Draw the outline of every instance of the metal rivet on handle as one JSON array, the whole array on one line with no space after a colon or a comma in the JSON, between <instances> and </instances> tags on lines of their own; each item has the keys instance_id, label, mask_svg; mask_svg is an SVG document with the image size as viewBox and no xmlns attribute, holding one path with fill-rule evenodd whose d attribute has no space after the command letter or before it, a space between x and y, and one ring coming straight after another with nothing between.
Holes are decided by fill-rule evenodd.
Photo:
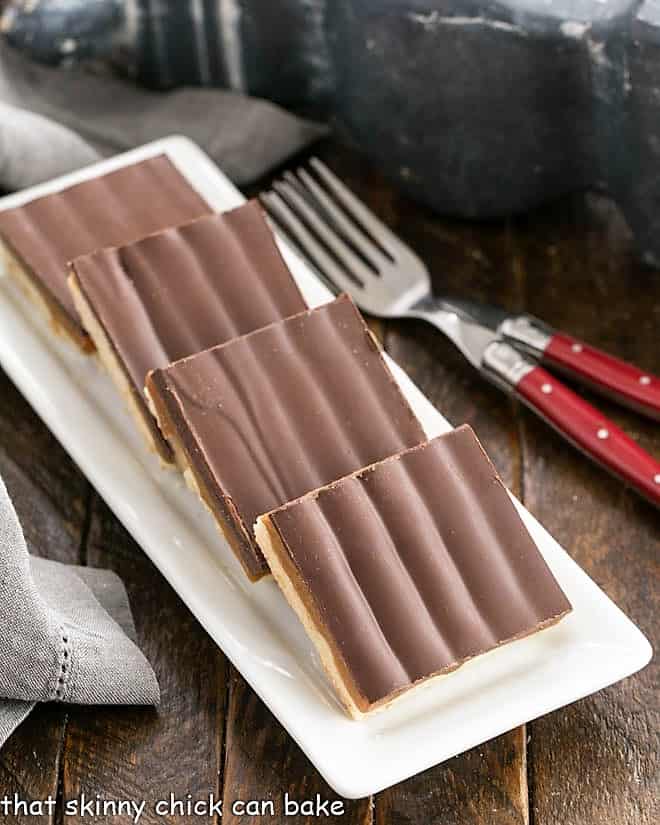
<instances>
[{"instance_id":1,"label":"metal rivet on handle","mask_svg":"<svg viewBox=\"0 0 660 825\"><path fill-rule=\"evenodd\" d=\"M604 440L608 438L609 436L609 431L605 428L600 428L597 432L597 436L599 439Z\"/></svg>"},{"instance_id":2,"label":"metal rivet on handle","mask_svg":"<svg viewBox=\"0 0 660 825\"><path fill-rule=\"evenodd\" d=\"M551 394L553 389L551 384L547 383L544 383L541 387L541 391L545 394Z\"/></svg>"},{"instance_id":3,"label":"metal rivet on handle","mask_svg":"<svg viewBox=\"0 0 660 825\"><path fill-rule=\"evenodd\" d=\"M575 344L572 344L571 348L574 353L578 353L582 352L583 348L581 344L577 343L573 343Z\"/></svg>"},{"instance_id":4,"label":"metal rivet on handle","mask_svg":"<svg viewBox=\"0 0 660 825\"><path fill-rule=\"evenodd\" d=\"M651 378L647 375L641 375L639 379L639 383L643 385L649 385L651 382Z\"/></svg>"}]
</instances>

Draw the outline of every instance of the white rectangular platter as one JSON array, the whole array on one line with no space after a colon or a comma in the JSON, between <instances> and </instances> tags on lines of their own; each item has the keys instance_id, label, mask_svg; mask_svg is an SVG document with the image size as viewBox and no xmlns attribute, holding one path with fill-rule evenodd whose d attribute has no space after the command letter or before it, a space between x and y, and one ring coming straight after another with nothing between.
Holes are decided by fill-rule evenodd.
<instances>
[{"instance_id":1,"label":"white rectangular platter","mask_svg":"<svg viewBox=\"0 0 660 825\"><path fill-rule=\"evenodd\" d=\"M502 647L473 661L372 718L355 723L344 715L328 684L309 640L271 579L250 585L207 512L174 471L162 470L156 457L147 451L110 379L102 372L95 358L82 355L54 333L0 270L0 364L130 532L217 643L337 792L350 799L371 794L519 725L598 690L642 668L652 656L649 642L529 513L516 502L524 522L572 604L573 613L552 629ZM170 137L48 183L0 200L0 210L147 157L165 152L196 189L219 212L239 205L244 198L199 148L184 138ZM392 364L395 375L430 437L447 430L450 426L400 369ZM283 244L283 252L310 306L325 302L332 297L302 260Z\"/></svg>"}]
</instances>

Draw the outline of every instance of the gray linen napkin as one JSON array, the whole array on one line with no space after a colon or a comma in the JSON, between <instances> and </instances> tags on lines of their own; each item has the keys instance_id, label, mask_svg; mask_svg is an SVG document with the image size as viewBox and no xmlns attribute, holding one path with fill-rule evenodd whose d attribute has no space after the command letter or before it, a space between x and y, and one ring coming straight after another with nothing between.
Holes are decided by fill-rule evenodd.
<instances>
[{"instance_id":1,"label":"gray linen napkin","mask_svg":"<svg viewBox=\"0 0 660 825\"><path fill-rule=\"evenodd\" d=\"M3 43L0 47L0 103L7 104L0 111L0 188L11 189L20 188L88 164L99 156L111 155L170 134L183 134L200 145L238 185L252 181L326 133L326 127L299 118L266 101L216 89L181 89L166 93L148 91L113 76L93 74L83 70L59 70L33 63Z\"/></svg>"},{"instance_id":2,"label":"gray linen napkin","mask_svg":"<svg viewBox=\"0 0 660 825\"><path fill-rule=\"evenodd\" d=\"M110 571L70 566L29 556L22 530L5 486L0 478L0 747L38 702L56 701L80 704L129 705L158 705L160 696L156 677L148 661L136 645L134 626L125 589L119 578Z\"/></svg>"},{"instance_id":3,"label":"gray linen napkin","mask_svg":"<svg viewBox=\"0 0 660 825\"><path fill-rule=\"evenodd\" d=\"M0 189L11 191L28 187L94 162L100 159L99 153L76 134L57 123L42 116L0 102Z\"/></svg>"}]
</instances>

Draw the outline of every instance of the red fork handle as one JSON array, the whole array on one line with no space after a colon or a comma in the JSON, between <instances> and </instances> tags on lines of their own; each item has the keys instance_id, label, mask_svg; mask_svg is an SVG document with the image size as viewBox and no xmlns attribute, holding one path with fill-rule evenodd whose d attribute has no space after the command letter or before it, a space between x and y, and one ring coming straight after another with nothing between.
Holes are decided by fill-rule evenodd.
<instances>
[{"instance_id":1,"label":"red fork handle","mask_svg":"<svg viewBox=\"0 0 660 825\"><path fill-rule=\"evenodd\" d=\"M660 420L660 378L640 370L634 366L572 337L560 332L555 332L541 354L542 362L576 378L582 383L616 399L620 403L656 420Z\"/></svg>"},{"instance_id":2,"label":"red fork handle","mask_svg":"<svg viewBox=\"0 0 660 825\"><path fill-rule=\"evenodd\" d=\"M601 413L574 393L543 368L537 366L527 372L515 386L515 392L526 404L587 455L630 485L654 504L660 507L660 463L650 455Z\"/></svg>"}]
</instances>

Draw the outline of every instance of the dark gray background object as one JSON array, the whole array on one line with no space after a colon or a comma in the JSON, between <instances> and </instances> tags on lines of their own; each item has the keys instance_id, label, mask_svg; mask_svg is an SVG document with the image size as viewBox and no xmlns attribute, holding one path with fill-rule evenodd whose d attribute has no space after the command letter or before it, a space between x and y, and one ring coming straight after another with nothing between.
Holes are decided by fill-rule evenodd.
<instances>
[{"instance_id":1,"label":"dark gray background object","mask_svg":"<svg viewBox=\"0 0 660 825\"><path fill-rule=\"evenodd\" d=\"M443 213L484 218L519 212L576 189L595 188L609 192L624 211L645 261L660 266L660 28L659 0L358 0L78 0L9 0L2 26L9 40L43 61L59 63L94 57L108 59L149 86L168 87L184 84L219 85L258 95L333 121L405 191Z\"/></svg>"}]
</instances>

